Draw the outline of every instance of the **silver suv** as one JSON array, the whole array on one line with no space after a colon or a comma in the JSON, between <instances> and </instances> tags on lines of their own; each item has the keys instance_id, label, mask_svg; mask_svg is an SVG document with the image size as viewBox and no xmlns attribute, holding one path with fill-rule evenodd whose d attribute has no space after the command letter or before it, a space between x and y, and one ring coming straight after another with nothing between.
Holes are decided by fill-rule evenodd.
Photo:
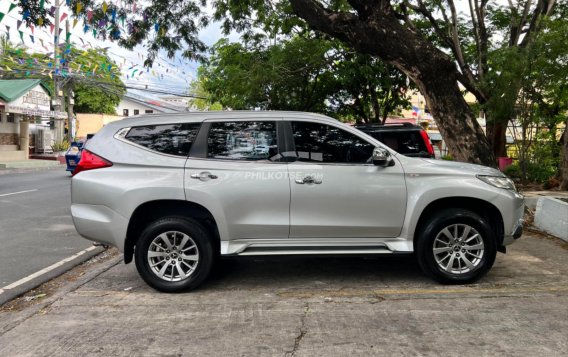
<instances>
[{"instance_id":1,"label":"silver suv","mask_svg":"<svg viewBox=\"0 0 568 357\"><path fill-rule=\"evenodd\" d=\"M220 112L141 116L108 124L89 141L72 180L72 215L76 229L85 238L119 247L127 264L134 259L141 277L153 288L168 292L194 289L205 280L218 256L285 255L376 255L414 252L423 271L442 283L468 283L480 278L493 266L497 251L505 252L505 246L521 236L524 202L511 181L496 169L471 164L406 157L398 154L374 138L354 128L322 115L293 112L257 112Z\"/></svg>"}]
</instances>

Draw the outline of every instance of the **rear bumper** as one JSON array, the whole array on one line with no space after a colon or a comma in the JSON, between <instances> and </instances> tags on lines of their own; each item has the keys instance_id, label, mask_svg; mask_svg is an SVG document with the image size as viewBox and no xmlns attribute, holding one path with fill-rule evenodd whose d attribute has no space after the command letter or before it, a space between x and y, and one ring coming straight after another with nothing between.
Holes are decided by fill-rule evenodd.
<instances>
[{"instance_id":1,"label":"rear bumper","mask_svg":"<svg viewBox=\"0 0 568 357\"><path fill-rule=\"evenodd\" d=\"M124 248L124 243L128 225L128 220L108 207L100 205L71 204L71 213L75 227L78 233L83 237L90 240L109 245L115 246L122 252Z\"/></svg>"}]
</instances>

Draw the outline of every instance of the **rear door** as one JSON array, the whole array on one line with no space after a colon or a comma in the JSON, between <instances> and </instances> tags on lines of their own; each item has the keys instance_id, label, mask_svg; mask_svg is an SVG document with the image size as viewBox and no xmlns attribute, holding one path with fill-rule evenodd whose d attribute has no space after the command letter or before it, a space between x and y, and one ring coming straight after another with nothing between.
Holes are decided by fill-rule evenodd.
<instances>
[{"instance_id":1,"label":"rear door","mask_svg":"<svg viewBox=\"0 0 568 357\"><path fill-rule=\"evenodd\" d=\"M278 127L279 119L255 119L208 120L204 122L194 146L186 163L185 182L186 199L202 205L211 211L216 219L222 239L281 238L288 238L290 193L286 163L280 162Z\"/></svg>"},{"instance_id":2,"label":"rear door","mask_svg":"<svg viewBox=\"0 0 568 357\"><path fill-rule=\"evenodd\" d=\"M379 167L372 164L371 156L375 145L358 135L356 130L323 123L297 120L289 122L291 134L293 138L293 147L284 153L285 157L296 161L289 163L291 194L290 217L290 238L352 238L395 237L400 234L406 209L406 187L402 167L398 161L392 167Z\"/></svg>"}]
</instances>

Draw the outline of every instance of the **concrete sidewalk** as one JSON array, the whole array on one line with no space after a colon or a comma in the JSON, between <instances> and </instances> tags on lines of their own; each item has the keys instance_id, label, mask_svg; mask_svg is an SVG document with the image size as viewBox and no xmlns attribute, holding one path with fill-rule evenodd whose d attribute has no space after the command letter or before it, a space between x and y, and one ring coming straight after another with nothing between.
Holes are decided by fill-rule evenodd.
<instances>
[{"instance_id":1,"label":"concrete sidewalk","mask_svg":"<svg viewBox=\"0 0 568 357\"><path fill-rule=\"evenodd\" d=\"M295 356L398 355L453 356L473 355L486 356L564 356L568 354L568 285L567 246L556 239L527 234L510 248L507 255L499 254L494 269L478 284L466 286L441 286L422 276L412 257L366 259L350 258L243 259L223 261L214 276L197 292L182 294L162 294L151 289L138 277L134 265L124 265L116 258L87 270L85 274L63 286L58 293L48 295L43 302L18 310L18 303L0 313L0 356L66 356L89 355L114 356L179 356L183 355L228 356Z\"/></svg>"}]
</instances>

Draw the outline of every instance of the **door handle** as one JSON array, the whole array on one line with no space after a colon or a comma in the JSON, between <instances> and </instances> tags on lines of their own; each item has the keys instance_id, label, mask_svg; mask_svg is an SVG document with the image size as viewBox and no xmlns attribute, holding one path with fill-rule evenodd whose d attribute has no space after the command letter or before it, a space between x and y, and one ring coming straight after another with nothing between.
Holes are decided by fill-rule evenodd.
<instances>
[{"instance_id":1,"label":"door handle","mask_svg":"<svg viewBox=\"0 0 568 357\"><path fill-rule=\"evenodd\" d=\"M316 179L311 176L307 176L302 179L297 179L294 181L298 184L321 184L322 182L322 180L320 180Z\"/></svg>"},{"instance_id":2,"label":"door handle","mask_svg":"<svg viewBox=\"0 0 568 357\"><path fill-rule=\"evenodd\" d=\"M196 174L192 174L189 176L193 179L198 179L202 181L207 181L210 179L217 179L218 177L217 175L211 174L211 173L207 171L203 171L203 172Z\"/></svg>"}]
</instances>

